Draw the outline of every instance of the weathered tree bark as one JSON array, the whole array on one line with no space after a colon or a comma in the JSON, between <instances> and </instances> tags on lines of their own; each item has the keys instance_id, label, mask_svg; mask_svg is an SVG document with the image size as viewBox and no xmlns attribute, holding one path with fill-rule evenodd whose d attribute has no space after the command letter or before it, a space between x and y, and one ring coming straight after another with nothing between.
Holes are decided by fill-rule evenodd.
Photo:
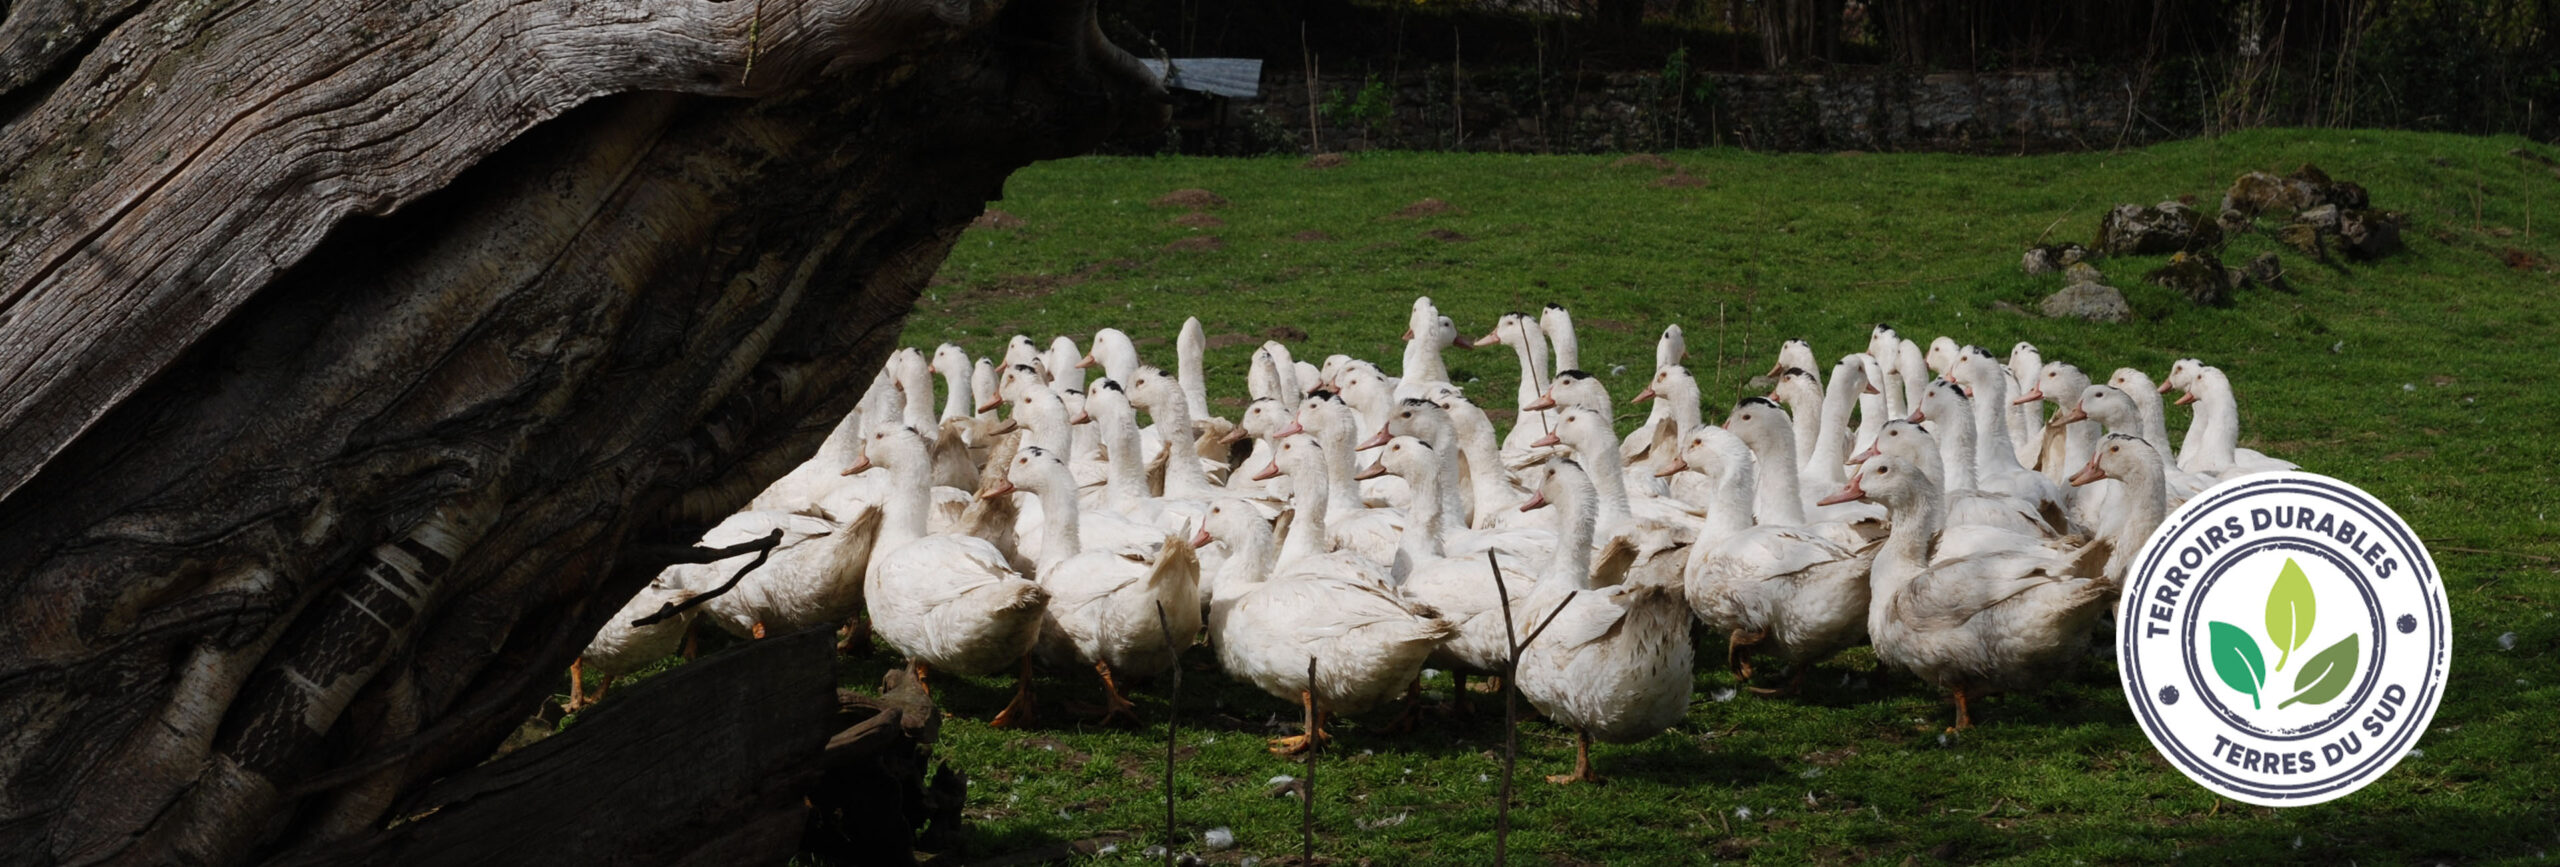
<instances>
[{"instance_id":1,"label":"weathered tree bark","mask_svg":"<svg viewBox=\"0 0 2560 867\"><path fill-rule=\"evenodd\" d=\"M0 863L236 864L376 833L394 803L479 760L544 696L588 635L668 559L631 553L680 547L810 451L879 364L921 285L1011 169L1161 123L1162 91L1094 28L1089 0L646 0L233 3L180 0L20 0L0 20L0 545L0 831Z\"/></svg>"}]
</instances>

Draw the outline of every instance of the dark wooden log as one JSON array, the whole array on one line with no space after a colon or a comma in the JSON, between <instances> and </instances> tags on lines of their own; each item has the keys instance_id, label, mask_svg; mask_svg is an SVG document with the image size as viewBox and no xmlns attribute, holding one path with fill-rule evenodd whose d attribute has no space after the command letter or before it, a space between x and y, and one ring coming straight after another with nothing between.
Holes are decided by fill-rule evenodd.
<instances>
[{"instance_id":1,"label":"dark wooden log","mask_svg":"<svg viewBox=\"0 0 2560 867\"><path fill-rule=\"evenodd\" d=\"M635 0L542 4L463 0L229 4L31 0L6 7L0 49L0 551L0 823L0 863L234 864L370 837L431 782L478 764L545 695L586 638L666 560L625 552L677 550L811 451L879 364L924 281L1012 169L1161 122L1163 96L1138 65L1099 36L1088 0Z\"/></svg>"},{"instance_id":2,"label":"dark wooden log","mask_svg":"<svg viewBox=\"0 0 2560 867\"><path fill-rule=\"evenodd\" d=\"M492 864L779 864L800 851L804 794L824 773L820 758L837 718L832 675L833 636L822 629L743 644L619 691L559 734L437 782L397 808L404 822L369 837L335 842L279 858L273 867L334 867L367 864L473 867Z\"/></svg>"}]
</instances>

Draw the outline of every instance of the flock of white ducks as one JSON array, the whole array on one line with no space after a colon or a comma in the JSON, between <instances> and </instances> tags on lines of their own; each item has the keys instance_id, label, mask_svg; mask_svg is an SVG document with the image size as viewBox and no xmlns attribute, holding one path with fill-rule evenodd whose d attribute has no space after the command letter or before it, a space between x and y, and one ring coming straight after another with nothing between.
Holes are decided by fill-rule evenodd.
<instances>
[{"instance_id":1,"label":"flock of white ducks","mask_svg":"<svg viewBox=\"0 0 2560 867\"><path fill-rule=\"evenodd\" d=\"M1682 720L1693 681L1693 621L1725 638L1729 665L1749 684L1753 653L1781 660L1792 692L1814 664L1857 643L1954 698L1956 727L1970 726L1969 698L2037 687L2081 654L2143 540L2177 503L2224 478L2292 465L2237 446L2238 408L2223 372L2185 358L2159 383L2128 367L2102 382L2021 342L2003 360L1941 336L1925 350L1883 325L1829 366L1801 339L1781 346L1769 396L1745 399L1709 425L1678 325L1661 333L1651 375L1632 400L1653 404L1642 426L1621 438L1609 389L1583 370L1569 313L1504 314L1484 337L1470 340L1425 297L1413 304L1398 377L1371 362L1335 354L1311 365L1275 341L1255 350L1246 381L1251 401L1234 421L1211 414L1201 369L1207 346L1196 318L1181 329L1175 374L1145 365L1127 334L1104 328L1081 353L1071 339L1012 338L1000 360L972 359L956 346L899 351L817 453L703 538L711 546L783 535L765 563L714 596L752 556L667 569L598 635L580 662L610 678L671 653L689 618L749 637L828 624L863 625L906 658L917 676L1015 674L1019 686L995 726L1031 724L1033 662L1093 669L1107 719L1135 719L1120 682L1164 671L1204 637L1225 672L1304 709L1304 734L1274 740L1275 751L1298 752L1325 738L1324 716L1398 705L1427 665L1464 677L1501 674L1523 635L1515 686L1539 712L1579 733L1578 767L1554 781L1593 780L1590 743L1639 741ZM1509 432L1448 379L1444 351L1498 345L1512 348L1521 368ZM2173 450L2161 395L2175 389L2196 414ZM645 628L631 621L673 602L694 606Z\"/></svg>"}]
</instances>

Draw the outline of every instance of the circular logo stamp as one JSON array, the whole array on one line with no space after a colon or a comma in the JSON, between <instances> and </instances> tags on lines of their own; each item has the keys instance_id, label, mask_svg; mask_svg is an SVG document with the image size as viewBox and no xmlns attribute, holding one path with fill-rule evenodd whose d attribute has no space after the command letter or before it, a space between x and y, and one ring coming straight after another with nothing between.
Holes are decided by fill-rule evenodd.
<instances>
[{"instance_id":1,"label":"circular logo stamp","mask_svg":"<svg viewBox=\"0 0 2560 867\"><path fill-rule=\"evenodd\" d=\"M2191 779L2225 797L2265 806L2307 806L2348 795L2388 771L2414 746L2439 704L2449 662L2450 624L2438 571L2415 533L2385 504L2352 485L2314 473L2254 474L2218 484L2181 505L2149 539L2131 568L2119 613L2118 653L2126 696L2149 740Z\"/></svg>"}]
</instances>

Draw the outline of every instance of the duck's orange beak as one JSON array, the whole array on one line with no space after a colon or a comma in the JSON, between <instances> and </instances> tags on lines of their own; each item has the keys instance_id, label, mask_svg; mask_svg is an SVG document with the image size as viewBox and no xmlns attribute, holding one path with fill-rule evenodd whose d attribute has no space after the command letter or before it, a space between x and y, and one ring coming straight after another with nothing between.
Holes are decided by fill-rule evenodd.
<instances>
[{"instance_id":1,"label":"duck's orange beak","mask_svg":"<svg viewBox=\"0 0 2560 867\"><path fill-rule=\"evenodd\" d=\"M2109 477L2105 470L2100 466L2097 456L2093 456L2088 465L2069 479L2070 484L2076 487L2086 485Z\"/></svg>"},{"instance_id":2,"label":"duck's orange beak","mask_svg":"<svg viewBox=\"0 0 2560 867\"><path fill-rule=\"evenodd\" d=\"M1098 362L1092 353L1088 352L1075 366L1078 369L1088 369L1097 366Z\"/></svg>"},{"instance_id":3,"label":"duck's orange beak","mask_svg":"<svg viewBox=\"0 0 2560 867\"><path fill-rule=\"evenodd\" d=\"M1299 422L1293 419L1290 424L1275 433L1273 437L1275 440L1304 433L1305 429Z\"/></svg>"},{"instance_id":4,"label":"duck's orange beak","mask_svg":"<svg viewBox=\"0 0 2560 867\"><path fill-rule=\"evenodd\" d=\"M1252 477L1253 481L1265 481L1284 474L1278 464L1274 462Z\"/></svg>"},{"instance_id":5,"label":"duck's orange beak","mask_svg":"<svg viewBox=\"0 0 2560 867\"><path fill-rule=\"evenodd\" d=\"M1241 441L1248 435L1246 430L1241 426L1237 426L1231 430L1219 440L1220 444L1232 444Z\"/></svg>"},{"instance_id":6,"label":"duck's orange beak","mask_svg":"<svg viewBox=\"0 0 2560 867\"><path fill-rule=\"evenodd\" d=\"M1862 474L1852 477L1844 488L1818 501L1816 505L1827 506L1859 500L1866 496L1861 486Z\"/></svg>"},{"instance_id":7,"label":"duck's orange beak","mask_svg":"<svg viewBox=\"0 0 2560 867\"><path fill-rule=\"evenodd\" d=\"M1008 479L1000 479L992 486L977 493L977 499L988 500L1015 492L1018 488Z\"/></svg>"},{"instance_id":8,"label":"duck's orange beak","mask_svg":"<svg viewBox=\"0 0 2560 867\"><path fill-rule=\"evenodd\" d=\"M1669 477L1690 469L1683 457L1673 457L1666 467L1654 473L1657 478Z\"/></svg>"},{"instance_id":9,"label":"duck's orange beak","mask_svg":"<svg viewBox=\"0 0 2560 867\"><path fill-rule=\"evenodd\" d=\"M1387 474L1382 462L1372 462L1354 475L1354 480L1367 480L1376 478Z\"/></svg>"},{"instance_id":10,"label":"duck's orange beak","mask_svg":"<svg viewBox=\"0 0 2560 867\"><path fill-rule=\"evenodd\" d=\"M1532 448L1541 448L1560 445L1560 440L1555 431L1550 431L1538 440L1532 443Z\"/></svg>"},{"instance_id":11,"label":"duck's orange beak","mask_svg":"<svg viewBox=\"0 0 2560 867\"><path fill-rule=\"evenodd\" d=\"M858 455L855 461L840 473L844 476L851 476L869 470L874 466L866 454Z\"/></svg>"},{"instance_id":12,"label":"duck's orange beak","mask_svg":"<svg viewBox=\"0 0 2560 867\"><path fill-rule=\"evenodd\" d=\"M1521 505L1519 510L1523 512L1531 511L1548 505L1548 501L1544 496L1543 491L1533 492L1532 497L1526 502Z\"/></svg>"},{"instance_id":13,"label":"duck's orange beak","mask_svg":"<svg viewBox=\"0 0 2560 867\"><path fill-rule=\"evenodd\" d=\"M1547 393L1521 408L1525 411L1540 411L1553 409L1556 405L1551 393Z\"/></svg>"},{"instance_id":14,"label":"duck's orange beak","mask_svg":"<svg viewBox=\"0 0 2560 867\"><path fill-rule=\"evenodd\" d=\"M2011 405L2025 405L2043 400L2043 395L2040 388L2030 390L2014 399Z\"/></svg>"},{"instance_id":15,"label":"duck's orange beak","mask_svg":"<svg viewBox=\"0 0 2560 867\"><path fill-rule=\"evenodd\" d=\"M1876 446L1872 445L1867 449L1855 455L1846 462L1847 465L1859 465L1869 460L1880 456L1880 449Z\"/></svg>"},{"instance_id":16,"label":"duck's orange beak","mask_svg":"<svg viewBox=\"0 0 2560 867\"><path fill-rule=\"evenodd\" d=\"M1204 547L1214 541L1205 526L1196 532L1192 538L1190 543L1195 549Z\"/></svg>"},{"instance_id":17,"label":"duck's orange beak","mask_svg":"<svg viewBox=\"0 0 2560 867\"><path fill-rule=\"evenodd\" d=\"M2075 405L2065 413L2056 416L2053 424L2061 424L2065 425L2086 420L2089 418L2082 406Z\"/></svg>"},{"instance_id":18,"label":"duck's orange beak","mask_svg":"<svg viewBox=\"0 0 2560 867\"><path fill-rule=\"evenodd\" d=\"M2157 385L2157 392L2165 394L2172 390L2172 385L2168 382L2164 380Z\"/></svg>"},{"instance_id":19,"label":"duck's orange beak","mask_svg":"<svg viewBox=\"0 0 2560 867\"><path fill-rule=\"evenodd\" d=\"M1631 398L1631 402L1643 402L1655 399L1659 395L1650 385Z\"/></svg>"},{"instance_id":20,"label":"duck's orange beak","mask_svg":"<svg viewBox=\"0 0 2560 867\"><path fill-rule=\"evenodd\" d=\"M2186 405L2194 403L2197 399L2196 394L2191 391L2182 394L2174 403L2176 405Z\"/></svg>"},{"instance_id":21,"label":"duck's orange beak","mask_svg":"<svg viewBox=\"0 0 2560 867\"><path fill-rule=\"evenodd\" d=\"M1375 435L1359 444L1355 447L1355 451L1372 449L1387 444L1392 437L1383 426Z\"/></svg>"}]
</instances>

